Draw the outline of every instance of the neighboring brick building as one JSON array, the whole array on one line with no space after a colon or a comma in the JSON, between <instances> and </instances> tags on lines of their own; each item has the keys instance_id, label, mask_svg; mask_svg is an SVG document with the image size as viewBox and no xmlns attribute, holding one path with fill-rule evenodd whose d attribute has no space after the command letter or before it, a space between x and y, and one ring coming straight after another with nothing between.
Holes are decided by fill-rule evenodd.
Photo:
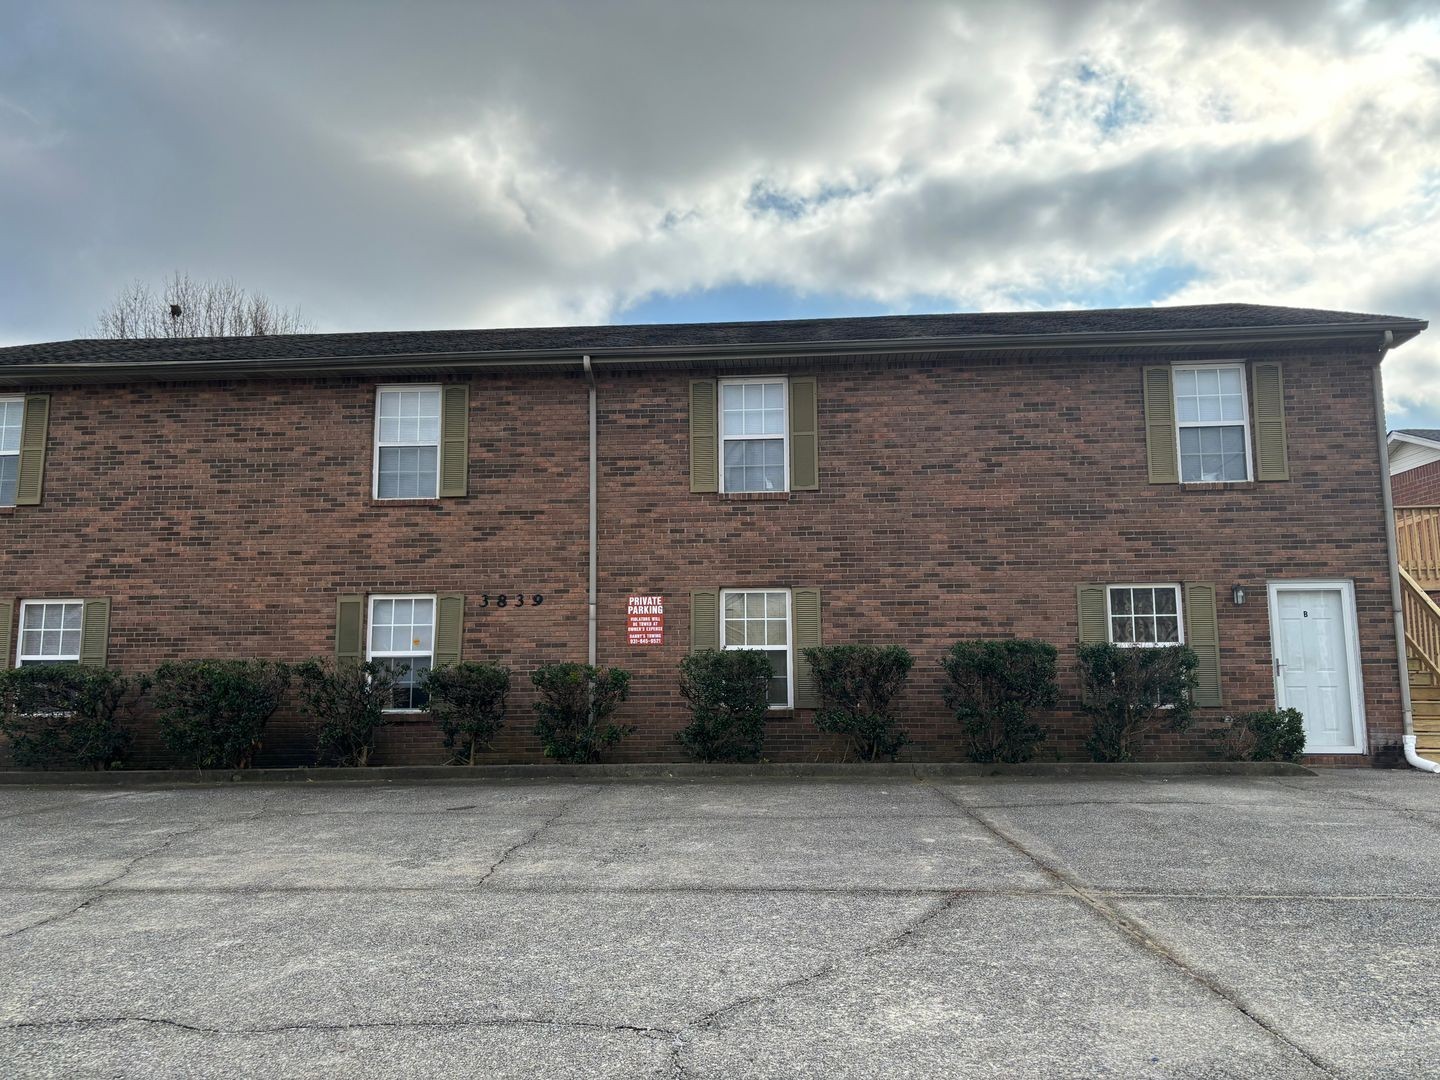
<instances>
[{"instance_id":1,"label":"neighboring brick building","mask_svg":"<svg viewBox=\"0 0 1440 1080\"><path fill-rule=\"evenodd\" d=\"M401 669L455 658L501 660L521 674L494 761L537 760L526 673L542 662L587 659L590 374L597 403L596 659L635 672L623 718L639 729L614 752L617 760L679 759L677 662L692 645L775 644L777 708L766 745L772 759L833 758L838 749L811 724L809 683L794 650L810 641L902 643L917 656L901 705L916 759L957 759L962 741L941 700L940 656L958 638L1039 636L1061 646L1064 694L1073 701L1076 639L1187 640L1203 658L1199 725L1154 745L1158 757L1200 756L1215 717L1303 697L1326 762L1389 761L1401 736L1400 681L1390 600L1373 377L1386 331L1397 345L1426 328L1417 320L1245 304L1087 312L919 316L764 323L55 343L0 349L0 503L7 540L0 590L5 662L69 658L143 670L171 657L389 655ZM440 760L439 740L422 710L395 714L375 758L381 763ZM314 742L303 716L276 719L259 764L308 762ZM625 611L630 595L663 597L663 644L630 644ZM1083 758L1084 723L1062 708L1041 757ZM1271 608L1282 623L1283 674L1272 667ZM1316 650L1349 654L1352 663L1309 664ZM144 733L142 760L163 760L157 739Z\"/></svg>"},{"instance_id":2,"label":"neighboring brick building","mask_svg":"<svg viewBox=\"0 0 1440 1080\"><path fill-rule=\"evenodd\" d=\"M1391 479L1394 504L1399 507L1440 506L1440 429L1402 429L1390 433L1388 438Z\"/></svg>"}]
</instances>

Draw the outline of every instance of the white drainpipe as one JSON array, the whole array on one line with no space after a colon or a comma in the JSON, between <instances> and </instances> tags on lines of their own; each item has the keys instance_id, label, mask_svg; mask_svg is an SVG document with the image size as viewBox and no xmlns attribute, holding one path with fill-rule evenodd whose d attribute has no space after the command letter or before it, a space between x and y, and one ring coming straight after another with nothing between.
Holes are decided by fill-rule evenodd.
<instances>
[{"instance_id":1,"label":"white drainpipe","mask_svg":"<svg viewBox=\"0 0 1440 1080\"><path fill-rule=\"evenodd\" d=\"M1419 756L1416 749L1417 741L1414 731L1413 710L1408 673L1408 660L1405 636L1402 591L1396 546L1394 513L1381 371L1380 366L1392 344L1393 333L1386 330L1380 350L1380 359L1375 366L1373 376L1385 526L1395 632L1400 671L1401 698L1403 714L1403 744L1406 761L1414 768L1431 773L1440 773L1440 764Z\"/></svg>"}]
</instances>

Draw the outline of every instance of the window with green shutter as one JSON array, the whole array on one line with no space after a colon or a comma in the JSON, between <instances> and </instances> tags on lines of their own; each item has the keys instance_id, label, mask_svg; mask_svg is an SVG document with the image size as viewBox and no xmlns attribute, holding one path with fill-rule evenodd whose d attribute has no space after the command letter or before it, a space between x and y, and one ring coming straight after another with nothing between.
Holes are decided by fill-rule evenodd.
<instances>
[{"instance_id":1,"label":"window with green shutter","mask_svg":"<svg viewBox=\"0 0 1440 1080\"><path fill-rule=\"evenodd\" d=\"M1189 583L1185 587L1185 602L1187 643L1197 656L1195 705L1205 707L1217 707L1222 704L1216 587L1212 584Z\"/></svg>"},{"instance_id":2,"label":"window with green shutter","mask_svg":"<svg viewBox=\"0 0 1440 1080\"><path fill-rule=\"evenodd\" d=\"M439 480L439 494L441 498L462 497L467 494L469 457L468 446L468 387L464 384L447 384L442 389Z\"/></svg>"},{"instance_id":3,"label":"window with green shutter","mask_svg":"<svg viewBox=\"0 0 1440 1080\"><path fill-rule=\"evenodd\" d=\"M719 488L719 453L717 399L717 381L713 379L691 380L689 387L690 469L691 491L696 493L717 492Z\"/></svg>"},{"instance_id":4,"label":"window with green shutter","mask_svg":"<svg viewBox=\"0 0 1440 1080\"><path fill-rule=\"evenodd\" d=\"M83 611L80 654L78 661L82 664L103 667L106 663L108 651L108 637L110 618L110 599L86 599L83 604Z\"/></svg>"},{"instance_id":5,"label":"window with green shutter","mask_svg":"<svg viewBox=\"0 0 1440 1080\"><path fill-rule=\"evenodd\" d=\"M749 376L728 378L691 380L689 387L690 473L692 492L746 493L815 490L819 488L818 441L818 394L816 377Z\"/></svg>"},{"instance_id":6,"label":"window with green shutter","mask_svg":"<svg viewBox=\"0 0 1440 1080\"><path fill-rule=\"evenodd\" d=\"M337 664L344 666L358 665L362 660L364 653L363 631L365 600L364 595L343 595L338 598L335 637L335 653Z\"/></svg>"},{"instance_id":7,"label":"window with green shutter","mask_svg":"<svg viewBox=\"0 0 1440 1080\"><path fill-rule=\"evenodd\" d=\"M1109 642L1124 647L1152 648L1186 644L1197 654L1195 705L1214 708L1222 703L1220 683L1218 625L1215 585L1206 583L1168 584L1085 584L1077 587L1079 639L1082 644Z\"/></svg>"},{"instance_id":8,"label":"window with green shutter","mask_svg":"<svg viewBox=\"0 0 1440 1080\"><path fill-rule=\"evenodd\" d=\"M2 598L0 602L0 668L8 668L12 666L13 657L11 653L15 606L15 600L11 598Z\"/></svg>"},{"instance_id":9,"label":"window with green shutter","mask_svg":"<svg viewBox=\"0 0 1440 1080\"><path fill-rule=\"evenodd\" d=\"M1169 365L1144 367L1142 375L1144 418L1149 482L1153 484L1174 484L1179 482L1179 476L1171 370Z\"/></svg>"},{"instance_id":10,"label":"window with green shutter","mask_svg":"<svg viewBox=\"0 0 1440 1080\"><path fill-rule=\"evenodd\" d=\"M49 395L27 395L24 400L14 504L23 506L38 505L42 502L50 404Z\"/></svg>"},{"instance_id":11,"label":"window with green shutter","mask_svg":"<svg viewBox=\"0 0 1440 1080\"><path fill-rule=\"evenodd\" d=\"M719 603L719 589L695 589L691 594L691 642L690 651L718 650L720 646Z\"/></svg>"},{"instance_id":12,"label":"window with green shutter","mask_svg":"<svg viewBox=\"0 0 1440 1080\"><path fill-rule=\"evenodd\" d=\"M438 667L458 664L462 657L464 610L464 595L456 593L441 593L437 598L434 655L434 664Z\"/></svg>"},{"instance_id":13,"label":"window with green shutter","mask_svg":"<svg viewBox=\"0 0 1440 1080\"><path fill-rule=\"evenodd\" d=\"M1283 375L1281 364L1277 362L1257 362L1252 367L1255 458L1256 462L1256 479L1260 481L1289 481L1288 450L1285 419Z\"/></svg>"}]
</instances>

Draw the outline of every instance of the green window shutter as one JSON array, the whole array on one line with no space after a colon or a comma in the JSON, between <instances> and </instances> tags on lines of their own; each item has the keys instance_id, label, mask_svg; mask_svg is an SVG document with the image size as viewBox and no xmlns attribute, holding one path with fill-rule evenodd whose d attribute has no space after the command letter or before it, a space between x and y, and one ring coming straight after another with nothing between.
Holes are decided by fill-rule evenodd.
<instances>
[{"instance_id":1,"label":"green window shutter","mask_svg":"<svg viewBox=\"0 0 1440 1080\"><path fill-rule=\"evenodd\" d=\"M16 505L39 505L42 500L50 399L48 395L27 395L24 400L16 501Z\"/></svg>"},{"instance_id":2,"label":"green window shutter","mask_svg":"<svg viewBox=\"0 0 1440 1080\"><path fill-rule=\"evenodd\" d=\"M434 645L434 663L436 667L458 664L461 660L464 616L464 596L457 593L444 593L437 596L436 623Z\"/></svg>"},{"instance_id":3,"label":"green window shutter","mask_svg":"<svg viewBox=\"0 0 1440 1080\"><path fill-rule=\"evenodd\" d=\"M721 647L720 636L719 595L718 589L703 589L691 591L691 651L717 650Z\"/></svg>"},{"instance_id":4,"label":"green window shutter","mask_svg":"<svg viewBox=\"0 0 1440 1080\"><path fill-rule=\"evenodd\" d=\"M1077 587L1078 615L1078 640L1083 644L1103 643L1109 640L1107 620L1106 586L1097 584L1085 584Z\"/></svg>"},{"instance_id":5,"label":"green window shutter","mask_svg":"<svg viewBox=\"0 0 1440 1080\"><path fill-rule=\"evenodd\" d=\"M1211 584L1188 584L1184 586L1187 645L1196 653L1199 662L1196 672L1197 687L1194 696L1194 704L1205 707L1219 707L1222 703L1220 683L1218 625L1215 587Z\"/></svg>"},{"instance_id":6,"label":"green window shutter","mask_svg":"<svg viewBox=\"0 0 1440 1080\"><path fill-rule=\"evenodd\" d=\"M447 384L442 389L440 461L438 494L441 498L462 497L467 494L468 476L468 386L464 384Z\"/></svg>"},{"instance_id":7,"label":"green window shutter","mask_svg":"<svg viewBox=\"0 0 1440 1080\"><path fill-rule=\"evenodd\" d=\"M818 415L817 382L815 377L791 378L789 385L790 423L790 490L818 490Z\"/></svg>"},{"instance_id":8,"label":"green window shutter","mask_svg":"<svg viewBox=\"0 0 1440 1080\"><path fill-rule=\"evenodd\" d=\"M1252 365L1254 438L1256 465L1256 480L1261 481L1289 481L1287 442L1284 409L1284 390L1281 364L1274 362L1263 362Z\"/></svg>"},{"instance_id":9,"label":"green window shutter","mask_svg":"<svg viewBox=\"0 0 1440 1080\"><path fill-rule=\"evenodd\" d=\"M108 633L110 617L110 599L88 599L83 602L81 641L79 664L103 667L106 663L108 644Z\"/></svg>"},{"instance_id":10,"label":"green window shutter","mask_svg":"<svg viewBox=\"0 0 1440 1080\"><path fill-rule=\"evenodd\" d=\"M810 664L803 655L802 649L822 646L820 589L812 587L792 589L792 599L795 683L793 696L795 709L815 709L818 705L818 697Z\"/></svg>"},{"instance_id":11,"label":"green window shutter","mask_svg":"<svg viewBox=\"0 0 1440 1080\"><path fill-rule=\"evenodd\" d=\"M1175 484L1179 482L1177 439L1175 422L1171 367L1166 366L1148 366L1143 369L1144 408L1148 475L1151 484Z\"/></svg>"},{"instance_id":12,"label":"green window shutter","mask_svg":"<svg viewBox=\"0 0 1440 1080\"><path fill-rule=\"evenodd\" d=\"M363 632L365 597L360 595L343 595L338 598L335 643L336 662L340 665L358 665L363 659Z\"/></svg>"},{"instance_id":13,"label":"green window shutter","mask_svg":"<svg viewBox=\"0 0 1440 1080\"><path fill-rule=\"evenodd\" d=\"M719 452L717 386L716 379L690 381L690 491L695 492L717 492L719 487Z\"/></svg>"},{"instance_id":14,"label":"green window shutter","mask_svg":"<svg viewBox=\"0 0 1440 1080\"><path fill-rule=\"evenodd\" d=\"M0 669L7 669L13 666L13 658L11 650L15 606L15 602L13 598L0 599Z\"/></svg>"}]
</instances>

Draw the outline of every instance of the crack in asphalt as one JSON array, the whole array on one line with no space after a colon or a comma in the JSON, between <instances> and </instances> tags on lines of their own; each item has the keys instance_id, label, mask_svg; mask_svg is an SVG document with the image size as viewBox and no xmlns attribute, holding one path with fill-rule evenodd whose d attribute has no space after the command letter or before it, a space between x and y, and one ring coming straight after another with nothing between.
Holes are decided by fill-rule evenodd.
<instances>
[{"instance_id":1,"label":"crack in asphalt","mask_svg":"<svg viewBox=\"0 0 1440 1080\"><path fill-rule=\"evenodd\" d=\"M506 849L479 880L471 887L476 888L484 886L490 879L508 860L522 849L532 843L577 804L588 798L598 795L600 788L592 788L571 799L564 801L528 835Z\"/></svg>"},{"instance_id":2,"label":"crack in asphalt","mask_svg":"<svg viewBox=\"0 0 1440 1080\"><path fill-rule=\"evenodd\" d=\"M8 940L33 930L63 921L87 908L106 895L102 893L94 893L76 905L0 935L0 941Z\"/></svg>"},{"instance_id":3,"label":"crack in asphalt","mask_svg":"<svg viewBox=\"0 0 1440 1080\"><path fill-rule=\"evenodd\" d=\"M121 871L92 888L103 891L135 870L138 865L145 860L162 854L178 842L195 836L207 831L217 830L228 825L255 821L263 816L277 793L267 793L257 809L247 814L226 817L211 821L200 821L188 828L175 832L154 847L132 857Z\"/></svg>"},{"instance_id":4,"label":"crack in asphalt","mask_svg":"<svg viewBox=\"0 0 1440 1080\"><path fill-rule=\"evenodd\" d=\"M1340 1077L1343 1071L1280 1030L1277 1024L1263 1017L1254 1006L1247 1004L1236 991L1190 964L1141 919L1126 914L1107 903L1105 894L1091 889L1084 881L1034 852L1017 837L985 815L976 812L938 787L931 787L937 796L963 809L977 824L1060 883L1071 895L1117 931L1159 958L1249 1020L1276 1042L1287 1047L1327 1076Z\"/></svg>"},{"instance_id":5,"label":"crack in asphalt","mask_svg":"<svg viewBox=\"0 0 1440 1080\"><path fill-rule=\"evenodd\" d=\"M842 965L861 959L880 956L899 948L911 937L955 906L959 901L975 894L970 890L950 890L938 901L909 921L898 931L871 944L830 959L809 971L712 1009L691 1021L675 1034L672 1049L670 1074L673 1080L681 1080L685 1074L684 1055L692 1038L722 1022L725 1016L765 1001L773 1001L790 992L834 975Z\"/></svg>"},{"instance_id":6,"label":"crack in asphalt","mask_svg":"<svg viewBox=\"0 0 1440 1080\"><path fill-rule=\"evenodd\" d=\"M124 797L129 792L118 792L113 794L81 799L65 803L36 807L0 815L0 823L26 816L75 809Z\"/></svg>"},{"instance_id":7,"label":"crack in asphalt","mask_svg":"<svg viewBox=\"0 0 1440 1080\"><path fill-rule=\"evenodd\" d=\"M350 1023L307 1022L253 1027L215 1027L189 1023L169 1018L134 1015L107 1015L107 1016L12 1022L0 1024L0 1030L8 1031L101 1026L136 1023L168 1027L205 1035L253 1036L305 1032L341 1032L372 1029L385 1030L421 1029L436 1030L475 1028L539 1027L635 1034L651 1038L673 1038L677 1033L675 1029L655 1026L618 1024L540 1017L459 1018L446 1020L361 1021Z\"/></svg>"}]
</instances>

